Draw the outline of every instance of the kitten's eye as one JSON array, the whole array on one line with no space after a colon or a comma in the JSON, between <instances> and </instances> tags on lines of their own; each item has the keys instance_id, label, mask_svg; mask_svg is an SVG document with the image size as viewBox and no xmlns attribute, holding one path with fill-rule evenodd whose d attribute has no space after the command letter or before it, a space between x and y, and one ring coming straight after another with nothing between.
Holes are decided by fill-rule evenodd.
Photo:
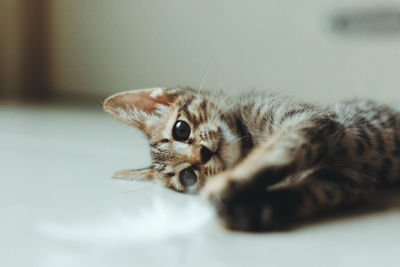
<instances>
[{"instance_id":1,"label":"kitten's eye","mask_svg":"<svg viewBox=\"0 0 400 267\"><path fill-rule=\"evenodd\" d=\"M190 127L186 122L179 120L174 124L173 131L172 133L175 140L180 141L185 141L187 140L189 136L191 131Z\"/></svg>"},{"instance_id":2,"label":"kitten's eye","mask_svg":"<svg viewBox=\"0 0 400 267\"><path fill-rule=\"evenodd\" d=\"M190 186L195 184L197 180L197 176L194 171L190 168L189 168L182 170L179 174L179 179L182 185L183 185L186 187Z\"/></svg>"}]
</instances>

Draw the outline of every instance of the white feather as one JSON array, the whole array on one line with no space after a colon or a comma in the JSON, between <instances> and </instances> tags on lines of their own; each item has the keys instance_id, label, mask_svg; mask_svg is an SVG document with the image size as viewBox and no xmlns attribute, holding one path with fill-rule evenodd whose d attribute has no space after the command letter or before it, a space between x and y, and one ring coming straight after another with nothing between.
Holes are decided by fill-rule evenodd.
<instances>
[{"instance_id":1,"label":"white feather","mask_svg":"<svg viewBox=\"0 0 400 267\"><path fill-rule=\"evenodd\" d=\"M66 223L59 223L52 221L41 221L37 223L38 232L52 242L42 255L42 266L125 266L187 266L202 246L204 234L213 217L213 212L211 208L197 197L187 195L176 198L171 198L170 194L179 195L173 192L168 192L164 189L159 188L149 196L152 200L147 204L141 205L139 209L130 211L120 210L111 211L101 218L87 220L82 218L74 222ZM161 255L157 255L160 251L165 253Z\"/></svg>"}]
</instances>

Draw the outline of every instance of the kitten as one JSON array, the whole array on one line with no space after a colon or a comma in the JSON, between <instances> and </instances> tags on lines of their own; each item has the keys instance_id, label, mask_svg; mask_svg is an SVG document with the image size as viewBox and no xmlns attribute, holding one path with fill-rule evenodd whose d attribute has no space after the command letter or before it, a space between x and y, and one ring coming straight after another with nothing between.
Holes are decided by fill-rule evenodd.
<instances>
[{"instance_id":1,"label":"kitten","mask_svg":"<svg viewBox=\"0 0 400 267\"><path fill-rule=\"evenodd\" d=\"M153 164L147 169L117 172L116 178L136 179L144 177L148 179L161 181L165 186L181 192L199 192L213 204L224 226L232 230L264 231L282 228L318 214L324 214L366 199L378 186L397 183L400 178L400 109L368 101L348 101L339 103L332 107L324 107L296 102L290 99L270 94L250 94L231 99L210 93L178 88L155 88L123 92L111 96L104 101L104 109L117 119L143 131L149 140Z\"/></svg>"}]
</instances>

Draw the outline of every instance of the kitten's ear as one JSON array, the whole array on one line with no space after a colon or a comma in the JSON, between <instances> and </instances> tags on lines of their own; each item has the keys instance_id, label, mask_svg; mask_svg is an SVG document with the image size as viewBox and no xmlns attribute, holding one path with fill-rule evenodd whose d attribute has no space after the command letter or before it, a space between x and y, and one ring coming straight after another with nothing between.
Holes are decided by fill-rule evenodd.
<instances>
[{"instance_id":1,"label":"kitten's ear","mask_svg":"<svg viewBox=\"0 0 400 267\"><path fill-rule=\"evenodd\" d=\"M114 174L113 178L117 179L132 180L139 180L143 181L148 180L153 180L155 176L154 170L150 167L148 168L136 170L128 170L120 171Z\"/></svg>"},{"instance_id":2,"label":"kitten's ear","mask_svg":"<svg viewBox=\"0 0 400 267\"><path fill-rule=\"evenodd\" d=\"M153 88L149 89L144 89L127 91L115 94L109 97L104 101L103 106L104 110L109 113L118 120L140 129L146 132L150 124L157 122L157 119L168 111L169 106L174 102L178 94L176 90L168 90L164 88Z\"/></svg>"}]
</instances>

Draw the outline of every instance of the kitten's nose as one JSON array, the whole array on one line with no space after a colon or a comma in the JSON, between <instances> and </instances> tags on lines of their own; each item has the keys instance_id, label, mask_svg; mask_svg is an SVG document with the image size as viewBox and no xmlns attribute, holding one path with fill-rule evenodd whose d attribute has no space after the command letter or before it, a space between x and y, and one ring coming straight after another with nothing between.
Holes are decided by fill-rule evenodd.
<instances>
[{"instance_id":1,"label":"kitten's nose","mask_svg":"<svg viewBox=\"0 0 400 267\"><path fill-rule=\"evenodd\" d=\"M209 161L212 156L213 156L213 152L208 149L207 147L203 146L202 147L200 151L201 156L201 160L203 164Z\"/></svg>"}]
</instances>

